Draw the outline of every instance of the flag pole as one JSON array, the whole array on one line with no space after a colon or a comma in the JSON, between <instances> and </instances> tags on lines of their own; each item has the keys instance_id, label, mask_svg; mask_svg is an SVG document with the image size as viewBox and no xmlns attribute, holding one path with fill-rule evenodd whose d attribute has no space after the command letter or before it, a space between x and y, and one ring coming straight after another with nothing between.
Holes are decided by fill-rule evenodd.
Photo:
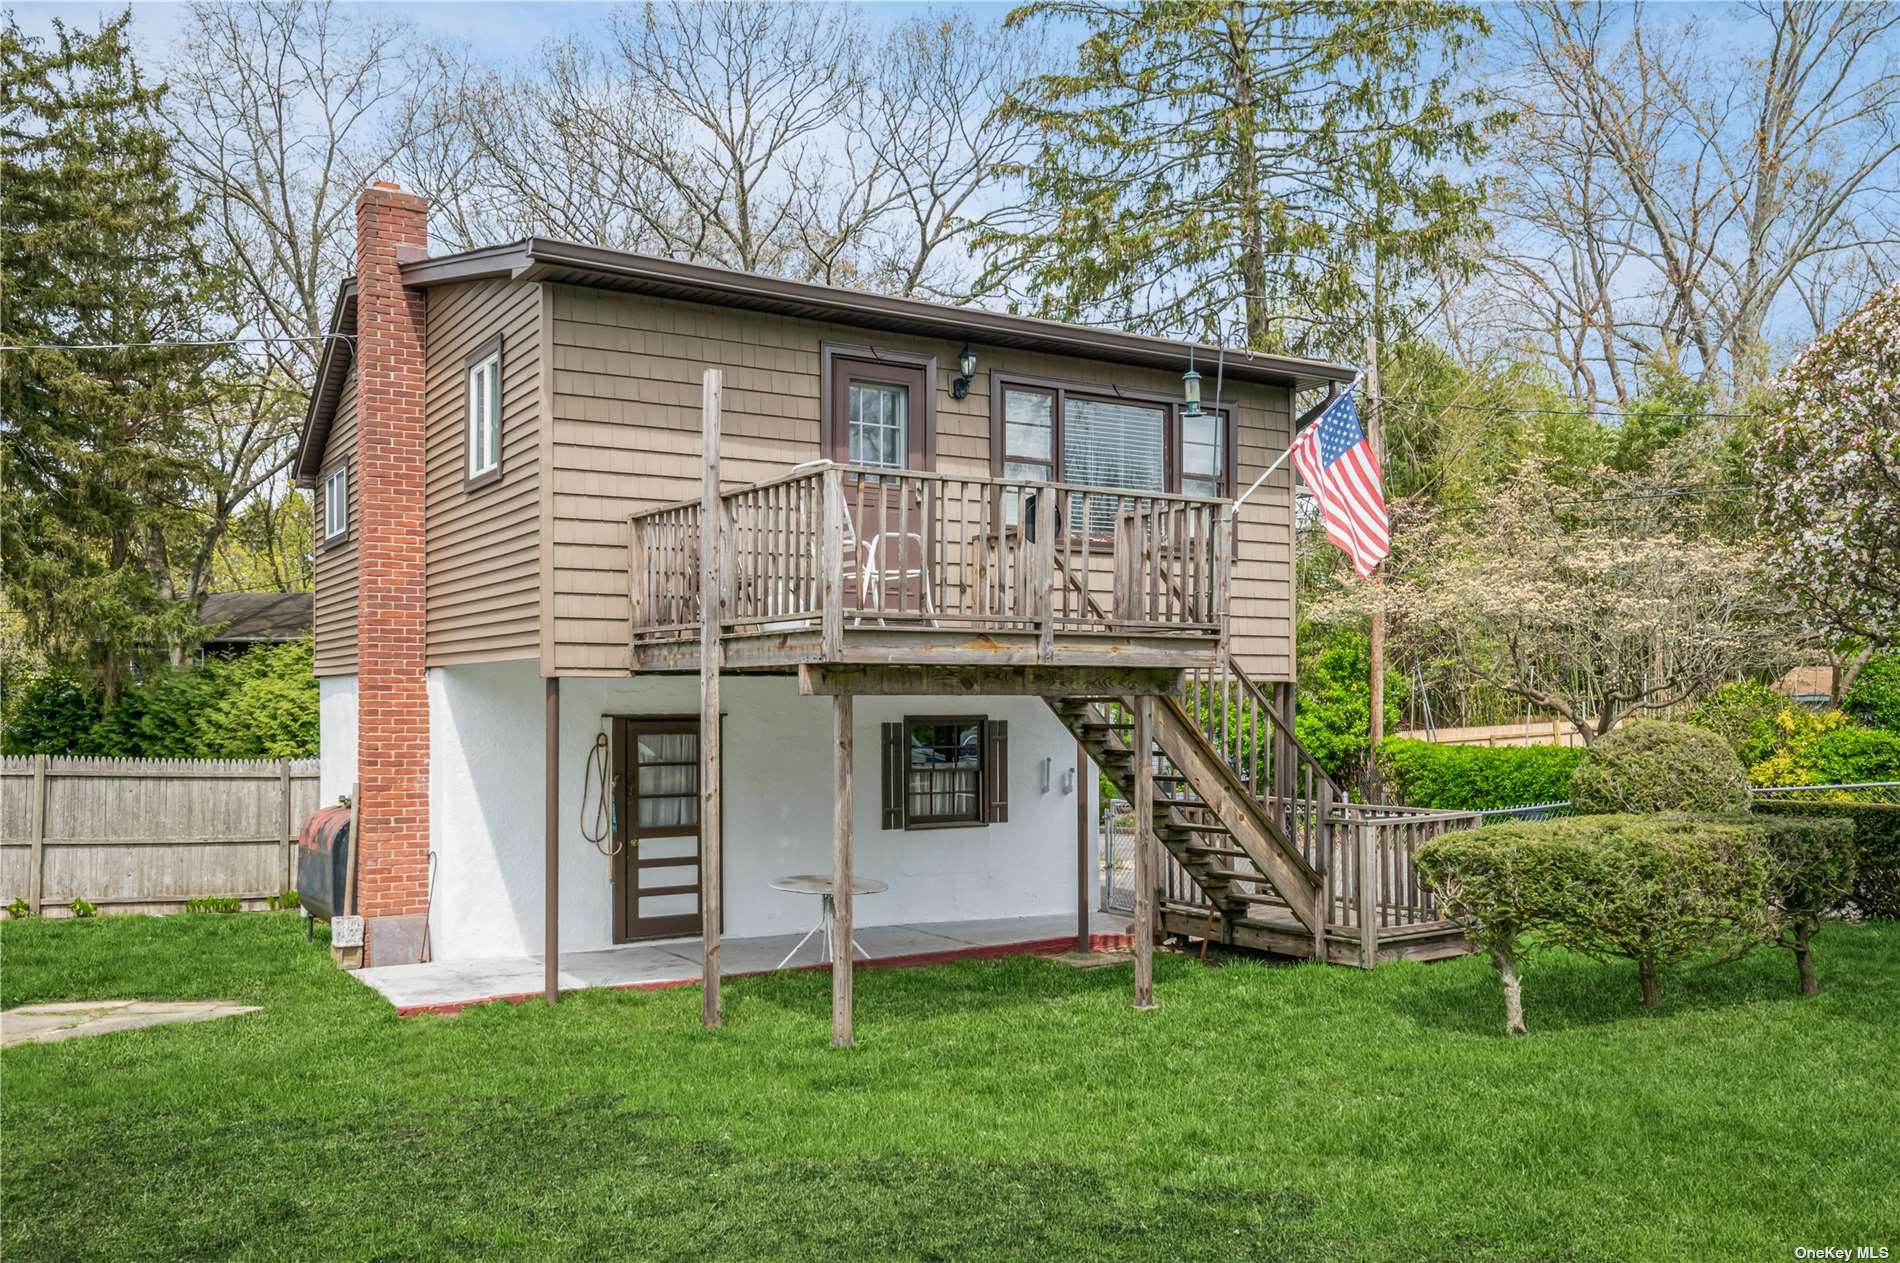
<instances>
[{"instance_id":1,"label":"flag pole","mask_svg":"<svg viewBox=\"0 0 1900 1263\"><path fill-rule=\"evenodd\" d=\"M1328 386L1328 396L1294 424L1293 442L1277 457L1231 505L1232 511L1237 512L1268 478L1284 464L1297 444L1298 435L1306 425L1333 404L1342 393L1337 382L1330 382Z\"/></svg>"}]
</instances>

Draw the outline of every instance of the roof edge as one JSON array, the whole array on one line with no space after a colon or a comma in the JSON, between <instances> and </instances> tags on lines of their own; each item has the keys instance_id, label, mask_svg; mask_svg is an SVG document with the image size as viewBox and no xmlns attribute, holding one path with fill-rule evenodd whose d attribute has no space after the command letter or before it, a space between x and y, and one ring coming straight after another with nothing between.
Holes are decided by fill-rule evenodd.
<instances>
[{"instance_id":1,"label":"roof edge","mask_svg":"<svg viewBox=\"0 0 1900 1263\"><path fill-rule=\"evenodd\" d=\"M320 461L333 419L335 408L354 356L357 287L355 277L347 277L339 283L324 344L292 466L293 483L308 490L316 485Z\"/></svg>"}]
</instances>

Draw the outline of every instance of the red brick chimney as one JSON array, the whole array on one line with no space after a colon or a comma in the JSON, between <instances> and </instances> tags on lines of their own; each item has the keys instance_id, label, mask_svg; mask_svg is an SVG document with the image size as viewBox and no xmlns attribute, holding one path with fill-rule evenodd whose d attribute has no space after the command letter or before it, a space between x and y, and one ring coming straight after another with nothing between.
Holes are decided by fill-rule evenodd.
<instances>
[{"instance_id":1,"label":"red brick chimney","mask_svg":"<svg viewBox=\"0 0 1900 1263\"><path fill-rule=\"evenodd\" d=\"M357 563L359 909L365 918L365 965L399 964L420 961L426 919L429 841L429 726L425 648L425 478L424 361L426 293L403 286L397 265L427 252L427 204L421 199L380 180L360 194L357 204L357 317L356 321L358 542Z\"/></svg>"}]
</instances>

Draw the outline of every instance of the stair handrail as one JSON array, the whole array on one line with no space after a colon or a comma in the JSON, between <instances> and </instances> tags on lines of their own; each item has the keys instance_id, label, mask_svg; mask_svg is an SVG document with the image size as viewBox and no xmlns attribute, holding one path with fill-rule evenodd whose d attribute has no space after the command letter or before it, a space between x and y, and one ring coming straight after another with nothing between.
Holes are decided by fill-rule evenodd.
<instances>
[{"instance_id":1,"label":"stair handrail","mask_svg":"<svg viewBox=\"0 0 1900 1263\"><path fill-rule=\"evenodd\" d=\"M1302 763L1314 773L1320 783L1330 788L1334 804L1345 800L1337 783L1284 722L1263 690L1254 682L1231 652L1223 653L1222 664L1259 706L1260 710L1267 715L1270 724Z\"/></svg>"}]
</instances>

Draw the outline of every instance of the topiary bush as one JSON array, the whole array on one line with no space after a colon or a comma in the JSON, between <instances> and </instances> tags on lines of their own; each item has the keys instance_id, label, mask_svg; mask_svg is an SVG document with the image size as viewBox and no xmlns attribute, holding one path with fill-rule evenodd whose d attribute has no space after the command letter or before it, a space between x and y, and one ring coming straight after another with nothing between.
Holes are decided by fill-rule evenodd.
<instances>
[{"instance_id":1,"label":"topiary bush","mask_svg":"<svg viewBox=\"0 0 1900 1263\"><path fill-rule=\"evenodd\" d=\"M1711 814L1746 810L1749 802L1749 781L1741 763L1725 740L1706 730L1686 724L1637 719L1597 740L1571 777L1571 803L1578 814L1677 812Z\"/></svg>"},{"instance_id":2,"label":"topiary bush","mask_svg":"<svg viewBox=\"0 0 1900 1263\"><path fill-rule=\"evenodd\" d=\"M1530 944L1558 945L1598 959L1623 958L1635 961L1644 1005L1660 1004L1660 969L1696 956L1735 956L1761 944L1780 941L1798 953L1804 986L1812 980L1810 941L1824 910L1838 900L1845 860L1851 873L1845 831L1831 823L1737 813L1719 817L1600 815L1503 824L1440 835L1420 847L1416 865L1453 915L1467 925L1475 943L1490 954L1504 989L1508 1033L1525 1030L1517 965Z\"/></svg>"},{"instance_id":3,"label":"topiary bush","mask_svg":"<svg viewBox=\"0 0 1900 1263\"><path fill-rule=\"evenodd\" d=\"M1569 798L1571 776L1586 753L1581 749L1550 745L1510 747L1448 746L1411 738L1391 738L1381 743L1378 764L1389 798L1403 804L1449 810L1471 811L1557 801Z\"/></svg>"},{"instance_id":4,"label":"topiary bush","mask_svg":"<svg viewBox=\"0 0 1900 1263\"><path fill-rule=\"evenodd\" d=\"M1778 944L1790 950L1796 958L1800 993L1814 995L1819 990L1813 969L1811 943L1828 915L1853 889L1857 850L1853 823L1841 817L1771 813L1754 813L1748 818L1749 838L1767 866L1769 905L1776 918Z\"/></svg>"},{"instance_id":5,"label":"topiary bush","mask_svg":"<svg viewBox=\"0 0 1900 1263\"><path fill-rule=\"evenodd\" d=\"M1780 736L1776 720L1788 705L1787 700L1767 685L1751 681L1733 681L1717 687L1688 715L1687 722L1715 733L1727 742L1744 765L1752 765L1769 756L1775 749Z\"/></svg>"},{"instance_id":6,"label":"topiary bush","mask_svg":"<svg viewBox=\"0 0 1900 1263\"><path fill-rule=\"evenodd\" d=\"M1846 895L1825 911L1829 913L1851 912L1862 917L1900 918L1900 804L1822 801L1757 801L1755 814L1766 816L1832 817L1850 822L1856 854L1852 886Z\"/></svg>"}]
</instances>

